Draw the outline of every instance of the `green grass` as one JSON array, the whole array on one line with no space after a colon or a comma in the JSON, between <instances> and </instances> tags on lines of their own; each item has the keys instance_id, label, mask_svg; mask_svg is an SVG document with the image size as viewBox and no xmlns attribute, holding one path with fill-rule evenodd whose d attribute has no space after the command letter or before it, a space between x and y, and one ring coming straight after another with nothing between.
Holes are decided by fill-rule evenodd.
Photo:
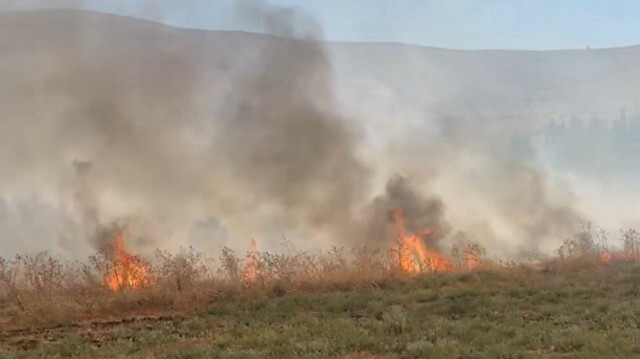
<instances>
[{"instance_id":1,"label":"green grass","mask_svg":"<svg viewBox=\"0 0 640 359\"><path fill-rule=\"evenodd\" d=\"M52 358L75 357L98 358L437 358L621 358L640 357L640 266L633 264L620 263L588 266L576 263L545 271L528 268L500 269L454 274L435 274L409 280L399 280L385 286L348 291L332 291L321 293L289 293L281 296L262 295L220 299L188 315L86 326L1 333L0 338L1 356L8 358Z\"/></svg>"}]
</instances>

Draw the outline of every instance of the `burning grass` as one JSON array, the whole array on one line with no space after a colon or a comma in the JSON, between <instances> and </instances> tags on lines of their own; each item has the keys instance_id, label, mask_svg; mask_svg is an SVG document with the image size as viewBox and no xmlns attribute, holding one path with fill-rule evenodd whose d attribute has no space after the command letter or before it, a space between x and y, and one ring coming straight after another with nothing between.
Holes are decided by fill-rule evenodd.
<instances>
[{"instance_id":1,"label":"burning grass","mask_svg":"<svg viewBox=\"0 0 640 359\"><path fill-rule=\"evenodd\" d=\"M622 231L622 249L609 251L605 237L588 227L562 245L555 257L527 264L489 260L478 245L458 242L447 254L428 247L420 236L405 232L399 212L396 217L397 237L386 250L333 248L320 254L291 250L284 255L260 251L256 241L244 257L225 247L215 263L190 247L175 254L158 251L154 260L146 262L127 251L125 235L116 236L111 249L91 258L88 264L63 262L46 255L18 256L12 260L0 260L0 326L7 334L0 337L0 346L40 356L59 355L72 336L75 340L72 353L88 352L110 356L124 355L118 346L122 337L135 338L131 348L139 357L163 357L164 353L185 351L193 356L210 356L220 352L241 357L348 357L354 355L421 357L482 353L486 356L551 357L568 353L602 353L613 344L599 336L617 329L619 343L626 343L617 353L638 355L640 347L634 347L637 326L629 321L636 316L632 304L640 294L638 256L640 237L634 230ZM525 328L532 337L518 333ZM123 322L123 318L140 318Z\"/></svg>"},{"instance_id":2,"label":"burning grass","mask_svg":"<svg viewBox=\"0 0 640 359\"><path fill-rule=\"evenodd\" d=\"M407 234L403 224L404 218L403 210L396 210L393 215L395 226L396 224L397 238L396 242L392 245L391 250L398 256L398 265L401 270L406 273L412 275L428 272L435 272L450 271L454 269L452 263L436 250L427 246L423 238L432 234L431 230L426 230L419 234Z\"/></svg>"},{"instance_id":3,"label":"burning grass","mask_svg":"<svg viewBox=\"0 0 640 359\"><path fill-rule=\"evenodd\" d=\"M104 265L101 270L103 278L103 282L111 291L118 291L124 289L137 289L145 287L153 286L155 281L154 276L150 273L149 266L142 261L137 257L128 252L125 247L125 235L123 234L117 236L114 242L112 250L107 260L101 261Z\"/></svg>"},{"instance_id":4,"label":"burning grass","mask_svg":"<svg viewBox=\"0 0 640 359\"><path fill-rule=\"evenodd\" d=\"M635 263L617 260L605 264L595 257L550 260L543 269L526 266L480 268L472 271L429 273L412 276L400 275L369 283L341 281L308 287L286 287L279 282L265 288L268 270L257 276L252 285L243 283L241 270L237 286L227 282L201 284L196 292L207 292L211 296L202 301L189 299L188 311L163 315L143 308L159 307L157 292L161 286L175 289L181 274L159 280L156 286L138 290L106 291L101 299L108 300L118 297L128 305L120 308L119 315L126 320L95 318L88 321L67 322L52 326L23 327L20 331L5 330L0 335L0 347L7 348L6 357L70 357L75 356L155 358L209 357L232 358L422 358L428 357L485 358L508 357L518 358L593 357L637 357L640 353L637 341L637 300L640 293L640 267ZM186 297L194 293L185 284L181 292L169 293L173 298ZM236 257L236 263L243 265L243 259ZM177 263L175 255L169 262ZM278 292L279 285L286 293Z\"/></svg>"}]
</instances>

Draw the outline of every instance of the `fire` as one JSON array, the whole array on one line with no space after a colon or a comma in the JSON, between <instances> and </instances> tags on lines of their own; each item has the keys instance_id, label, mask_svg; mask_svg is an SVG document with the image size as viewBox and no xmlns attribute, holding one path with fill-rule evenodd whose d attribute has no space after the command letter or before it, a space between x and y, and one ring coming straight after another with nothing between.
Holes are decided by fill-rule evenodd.
<instances>
[{"instance_id":1,"label":"fire","mask_svg":"<svg viewBox=\"0 0 640 359\"><path fill-rule=\"evenodd\" d=\"M103 281L108 288L113 291L117 291L126 288L134 289L154 284L153 276L149 272L148 266L140 261L137 257L132 255L125 250L125 236L121 233L116 239L114 243L113 250L114 261L112 267L103 274Z\"/></svg>"},{"instance_id":2,"label":"fire","mask_svg":"<svg viewBox=\"0 0 640 359\"><path fill-rule=\"evenodd\" d=\"M258 246L256 240L252 238L251 245L251 249L245 260L245 266L243 276L243 280L245 284L251 283L255 281L258 274L258 267L257 269L258 261Z\"/></svg>"},{"instance_id":3,"label":"fire","mask_svg":"<svg viewBox=\"0 0 640 359\"><path fill-rule=\"evenodd\" d=\"M605 263L609 263L612 261L613 257L609 252L602 252L599 257L601 261Z\"/></svg>"},{"instance_id":4,"label":"fire","mask_svg":"<svg viewBox=\"0 0 640 359\"><path fill-rule=\"evenodd\" d=\"M430 231L425 231L417 235L406 233L403 222L404 215L401 209L394 212L394 220L397 232L397 240L392 246L392 251L397 253L401 270L411 275L428 272L448 271L452 270L452 264L438 252L427 247L422 238L422 237L433 233Z\"/></svg>"}]
</instances>

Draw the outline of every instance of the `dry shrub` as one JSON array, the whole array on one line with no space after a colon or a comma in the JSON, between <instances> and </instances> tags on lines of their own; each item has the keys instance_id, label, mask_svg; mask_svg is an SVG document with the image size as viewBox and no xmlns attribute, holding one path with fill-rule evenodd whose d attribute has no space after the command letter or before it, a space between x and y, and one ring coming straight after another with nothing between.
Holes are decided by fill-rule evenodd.
<instances>
[{"instance_id":1,"label":"dry shrub","mask_svg":"<svg viewBox=\"0 0 640 359\"><path fill-rule=\"evenodd\" d=\"M253 291L261 291L278 295L287 292L301 292L335 290L346 290L374 286L385 278L390 277L395 268L390 265L387 251L357 248L349 252L340 247L332 247L329 251L316 254L305 252L286 254L274 254L266 252L252 253L252 263L255 270L255 277L249 282L245 282L245 287Z\"/></svg>"},{"instance_id":2,"label":"dry shrub","mask_svg":"<svg viewBox=\"0 0 640 359\"><path fill-rule=\"evenodd\" d=\"M115 260L99 254L90 257L88 264L62 262L44 253L34 256L18 256L13 260L0 259L0 293L12 306L16 307L22 324L77 320L82 319L117 317L177 310L181 311L194 309L225 298L237 299L287 294L294 292L315 292L380 287L405 276L386 250L366 248L356 248L348 251L340 247L331 247L328 251L315 253L294 250L290 247L285 255L266 252L249 252L246 257L251 257L255 274L250 281L245 280L246 260L239 257L229 248L224 248L219 259L218 268L214 268L210 259L190 247L175 254L159 250L149 272L153 277L153 285L136 289L125 286L116 291L109 290L103 281L103 275L116 265Z\"/></svg>"},{"instance_id":3,"label":"dry shrub","mask_svg":"<svg viewBox=\"0 0 640 359\"><path fill-rule=\"evenodd\" d=\"M573 259L597 257L603 252L608 251L606 234L603 230L598 231L592 222L588 221L582 221L580 228L575 235L564 240L563 244L557 250L559 260L569 259Z\"/></svg>"},{"instance_id":4,"label":"dry shrub","mask_svg":"<svg viewBox=\"0 0 640 359\"><path fill-rule=\"evenodd\" d=\"M172 290L176 290L180 293L190 291L196 288L197 284L209 278L210 273L206 258L202 252L196 252L192 246L187 249L181 249L178 254L172 254L165 251L157 250L156 255L160 262L155 272L159 280L158 284L166 286Z\"/></svg>"},{"instance_id":5,"label":"dry shrub","mask_svg":"<svg viewBox=\"0 0 640 359\"><path fill-rule=\"evenodd\" d=\"M312 253L294 250L291 245L284 254L254 251L241 258L231 248L224 248L216 263L191 247L174 254L158 250L149 272L154 278L153 285L141 288L123 288L115 292L108 289L103 282L103 272L115 264L105 256L97 255L90 258L88 264L75 262L69 263L58 260L44 253L34 256L16 256L13 260L0 259L0 314L10 319L15 326L28 324L100 318L147 315L170 311L187 311L203 307L220 300L239 300L301 292L315 292L380 287L412 280L398 265L397 260L385 249L357 248L348 251L341 247L331 247L328 251ZM565 241L558 251L558 257L535 261L537 265L487 259L482 248L467 242L461 242L454 246L450 257L457 271L492 272L538 273L551 274L561 270L589 270L607 265L599 255L603 253L613 253L607 248L606 233L596 231L590 223L585 223L581 231ZM622 234L623 250L615 259L627 261L640 259L640 234L634 230L624 230ZM247 276L248 263L252 263L251 276Z\"/></svg>"},{"instance_id":6,"label":"dry shrub","mask_svg":"<svg viewBox=\"0 0 640 359\"><path fill-rule=\"evenodd\" d=\"M640 260L640 232L633 229L620 230L620 241L623 243L621 248L613 249L609 248L607 233L603 230L595 227L591 222L586 221L582 223L580 230L572 237L566 239L557 251L558 256L554 258L547 258L544 262L549 266L553 266L554 270L570 270L574 269L583 271L621 262L636 263Z\"/></svg>"},{"instance_id":7,"label":"dry shrub","mask_svg":"<svg viewBox=\"0 0 640 359\"><path fill-rule=\"evenodd\" d=\"M222 250L221 257L220 256L221 265L217 273L223 277L227 282L232 284L236 284L240 282L242 272L240 262L241 262L235 253L231 248L225 246Z\"/></svg>"},{"instance_id":8,"label":"dry shrub","mask_svg":"<svg viewBox=\"0 0 640 359\"><path fill-rule=\"evenodd\" d=\"M90 311L96 300L86 298L88 293L98 288L86 278L85 267L76 262L66 263L54 258L43 252L34 256L18 255L12 260L0 259L0 285L3 289L5 297L11 304L19 309L21 316L25 322L54 321L61 321L66 319L70 313L78 314L82 312Z\"/></svg>"},{"instance_id":9,"label":"dry shrub","mask_svg":"<svg viewBox=\"0 0 640 359\"><path fill-rule=\"evenodd\" d=\"M626 230L621 230L621 240L623 243L623 250L625 260L637 261L640 257L640 233L634 229L628 229Z\"/></svg>"}]
</instances>

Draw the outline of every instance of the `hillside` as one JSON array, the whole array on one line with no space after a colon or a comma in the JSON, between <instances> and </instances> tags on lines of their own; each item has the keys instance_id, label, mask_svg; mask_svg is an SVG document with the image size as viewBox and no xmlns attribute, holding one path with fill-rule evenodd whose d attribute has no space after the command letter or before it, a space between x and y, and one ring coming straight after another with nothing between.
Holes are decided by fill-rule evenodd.
<instances>
[{"instance_id":1,"label":"hillside","mask_svg":"<svg viewBox=\"0 0 640 359\"><path fill-rule=\"evenodd\" d=\"M562 118L599 115L603 117L618 118L621 108L626 107L629 112L637 110L640 70L637 65L640 55L640 47L594 50L550 51L462 51L389 44L327 43L326 47L333 65L337 87L346 108L355 111L349 100L356 98L375 108L383 100L397 102L394 107L420 111L463 106L468 109L496 116L522 116L529 119ZM37 91L36 80L44 73L73 73L78 70L97 69L123 87L134 86L140 81L162 86L165 81L188 83L196 72L202 97L226 76L249 65L253 56L262 48L289 41L269 36L240 33L177 29L155 23L107 14L66 10L0 13L0 47L5 55L0 65L3 78L16 73L29 75L2 82L3 104L12 103ZM165 95L175 98L185 94L169 92Z\"/></svg>"}]
</instances>

